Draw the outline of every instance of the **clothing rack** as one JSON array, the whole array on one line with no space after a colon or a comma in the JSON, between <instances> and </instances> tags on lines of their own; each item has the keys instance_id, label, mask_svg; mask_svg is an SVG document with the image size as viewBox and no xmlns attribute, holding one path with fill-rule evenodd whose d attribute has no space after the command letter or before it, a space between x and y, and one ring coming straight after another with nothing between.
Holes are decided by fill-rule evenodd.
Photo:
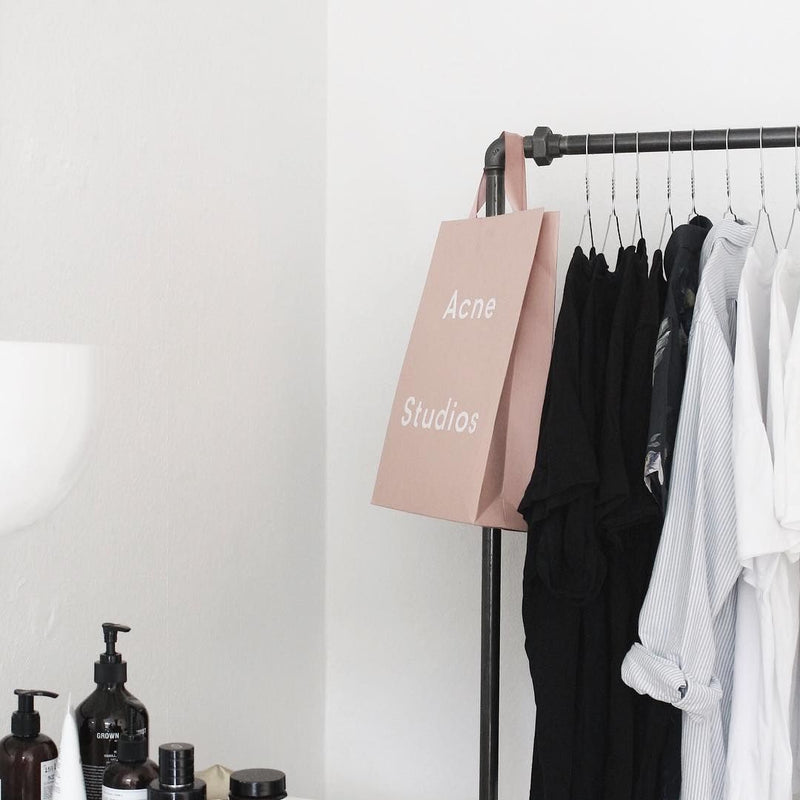
<instances>
[{"instance_id":1,"label":"clothing rack","mask_svg":"<svg viewBox=\"0 0 800 800\"><path fill-rule=\"evenodd\" d=\"M799 127L745 128L565 135L554 133L549 127L539 126L529 135L523 137L524 154L540 166L548 166L556 159L568 155L656 152L795 147L798 143ZM481 664L479 800L497 800L499 731L500 596L502 531L496 528L482 528ZM502 134L486 150L484 172L486 179L486 217L505 213L504 177L505 145Z\"/></svg>"}]
</instances>

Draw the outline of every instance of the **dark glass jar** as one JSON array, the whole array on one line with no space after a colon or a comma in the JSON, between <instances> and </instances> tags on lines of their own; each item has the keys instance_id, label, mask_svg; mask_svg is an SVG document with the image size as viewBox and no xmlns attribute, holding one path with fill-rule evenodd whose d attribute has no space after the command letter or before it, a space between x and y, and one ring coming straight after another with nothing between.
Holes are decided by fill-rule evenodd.
<instances>
[{"instance_id":1,"label":"dark glass jar","mask_svg":"<svg viewBox=\"0 0 800 800\"><path fill-rule=\"evenodd\" d=\"M286 788L286 777L284 773L278 770L258 768L237 770L231 774L229 786L230 792L229 796L230 800L282 800L287 797Z\"/></svg>"}]
</instances>

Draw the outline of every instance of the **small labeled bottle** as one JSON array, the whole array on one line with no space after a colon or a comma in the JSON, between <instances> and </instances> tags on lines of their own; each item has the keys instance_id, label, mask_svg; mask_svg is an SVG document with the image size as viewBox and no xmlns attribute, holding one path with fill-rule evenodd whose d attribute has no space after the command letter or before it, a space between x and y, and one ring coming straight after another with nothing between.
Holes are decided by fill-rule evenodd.
<instances>
[{"instance_id":1,"label":"small labeled bottle","mask_svg":"<svg viewBox=\"0 0 800 800\"><path fill-rule=\"evenodd\" d=\"M40 732L40 717L34 706L34 696L59 697L55 693L37 690L18 690L14 692L18 697L18 710L12 714L11 734L0 741L0 795L3 800L51 800L55 779L58 751L54 741Z\"/></svg>"},{"instance_id":2,"label":"small labeled bottle","mask_svg":"<svg viewBox=\"0 0 800 800\"><path fill-rule=\"evenodd\" d=\"M87 800L101 800L103 780L106 768L117 760L117 749L119 738L128 725L129 712L132 707L136 714L134 732L147 738L148 732L148 714L143 704L126 689L127 664L116 650L117 634L130 631L129 626L112 623L103 623L105 650L94 664L94 680L97 688L76 708L76 722Z\"/></svg>"},{"instance_id":3,"label":"small labeled bottle","mask_svg":"<svg viewBox=\"0 0 800 800\"><path fill-rule=\"evenodd\" d=\"M148 756L148 739L136 731L136 713L131 707L128 717L128 729L120 736L117 752L117 762L109 765L104 772L102 791L102 800L146 800L149 784L158 777L158 767Z\"/></svg>"},{"instance_id":4,"label":"small labeled bottle","mask_svg":"<svg viewBox=\"0 0 800 800\"><path fill-rule=\"evenodd\" d=\"M170 743L159 746L159 763L158 778L152 781L148 789L148 800L206 800L206 783L200 779L195 779L194 772L194 746L186 743Z\"/></svg>"},{"instance_id":5,"label":"small labeled bottle","mask_svg":"<svg viewBox=\"0 0 800 800\"><path fill-rule=\"evenodd\" d=\"M235 771L230 775L229 790L229 800L282 800L287 797L286 788L286 775L281 771L272 769L255 768Z\"/></svg>"}]
</instances>

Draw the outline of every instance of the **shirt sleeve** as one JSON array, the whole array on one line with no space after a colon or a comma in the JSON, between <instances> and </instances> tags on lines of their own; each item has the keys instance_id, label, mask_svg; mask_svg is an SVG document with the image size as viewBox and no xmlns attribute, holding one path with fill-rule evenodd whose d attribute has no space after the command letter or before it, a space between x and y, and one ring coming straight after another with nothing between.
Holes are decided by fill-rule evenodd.
<instances>
[{"instance_id":1,"label":"shirt sleeve","mask_svg":"<svg viewBox=\"0 0 800 800\"><path fill-rule=\"evenodd\" d=\"M686 382L676 440L673 479L663 531L649 587L639 620L640 644L635 644L623 661L622 678L635 691L669 703L695 716L706 717L720 704L721 686L715 671L717 652L714 620L733 589L738 573L731 446L732 426L732 361L726 344L714 327L697 320L693 330Z\"/></svg>"}]
</instances>

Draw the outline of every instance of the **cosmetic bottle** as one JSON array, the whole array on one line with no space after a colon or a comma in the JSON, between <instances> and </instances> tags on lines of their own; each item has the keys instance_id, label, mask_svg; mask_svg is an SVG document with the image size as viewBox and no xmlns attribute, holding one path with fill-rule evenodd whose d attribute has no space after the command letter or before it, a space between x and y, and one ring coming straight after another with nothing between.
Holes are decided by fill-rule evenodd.
<instances>
[{"instance_id":1,"label":"cosmetic bottle","mask_svg":"<svg viewBox=\"0 0 800 800\"><path fill-rule=\"evenodd\" d=\"M148 800L206 800L206 785L204 781L194 778L194 745L183 743L169 743L159 746L159 775L150 785L148 789Z\"/></svg>"},{"instance_id":2,"label":"cosmetic bottle","mask_svg":"<svg viewBox=\"0 0 800 800\"><path fill-rule=\"evenodd\" d=\"M117 635L131 630L128 626L111 623L103 623L105 649L94 666L95 689L76 709L80 754L82 763L87 800L101 800L103 778L107 767L117 760L117 748L121 734L125 731L141 736L148 742L148 715L144 705L126 689L127 664L116 650ZM133 712L134 726L129 730L128 721L131 708Z\"/></svg>"},{"instance_id":3,"label":"cosmetic bottle","mask_svg":"<svg viewBox=\"0 0 800 800\"><path fill-rule=\"evenodd\" d=\"M53 791L51 800L85 800L85 787L79 751L77 727L75 720L75 711L70 693L67 701L66 710L62 724L61 736L58 745L58 756Z\"/></svg>"},{"instance_id":4,"label":"cosmetic bottle","mask_svg":"<svg viewBox=\"0 0 800 800\"><path fill-rule=\"evenodd\" d=\"M0 795L3 800L51 800L55 779L58 751L54 741L40 732L40 717L34 706L34 696L57 698L57 694L46 691L17 689L15 693L18 697L18 710L12 714L11 734L0 741Z\"/></svg>"},{"instance_id":5,"label":"cosmetic bottle","mask_svg":"<svg viewBox=\"0 0 800 800\"><path fill-rule=\"evenodd\" d=\"M117 762L109 765L105 770L102 788L102 800L146 800L148 785L158 777L158 767L148 756L148 742L147 738L135 732L136 724L136 712L131 706L128 713L128 728L120 736L117 752Z\"/></svg>"},{"instance_id":6,"label":"cosmetic bottle","mask_svg":"<svg viewBox=\"0 0 800 800\"><path fill-rule=\"evenodd\" d=\"M230 775L229 790L229 800L282 800L287 797L286 788L286 776L282 771L271 769L256 768L235 771Z\"/></svg>"}]
</instances>

